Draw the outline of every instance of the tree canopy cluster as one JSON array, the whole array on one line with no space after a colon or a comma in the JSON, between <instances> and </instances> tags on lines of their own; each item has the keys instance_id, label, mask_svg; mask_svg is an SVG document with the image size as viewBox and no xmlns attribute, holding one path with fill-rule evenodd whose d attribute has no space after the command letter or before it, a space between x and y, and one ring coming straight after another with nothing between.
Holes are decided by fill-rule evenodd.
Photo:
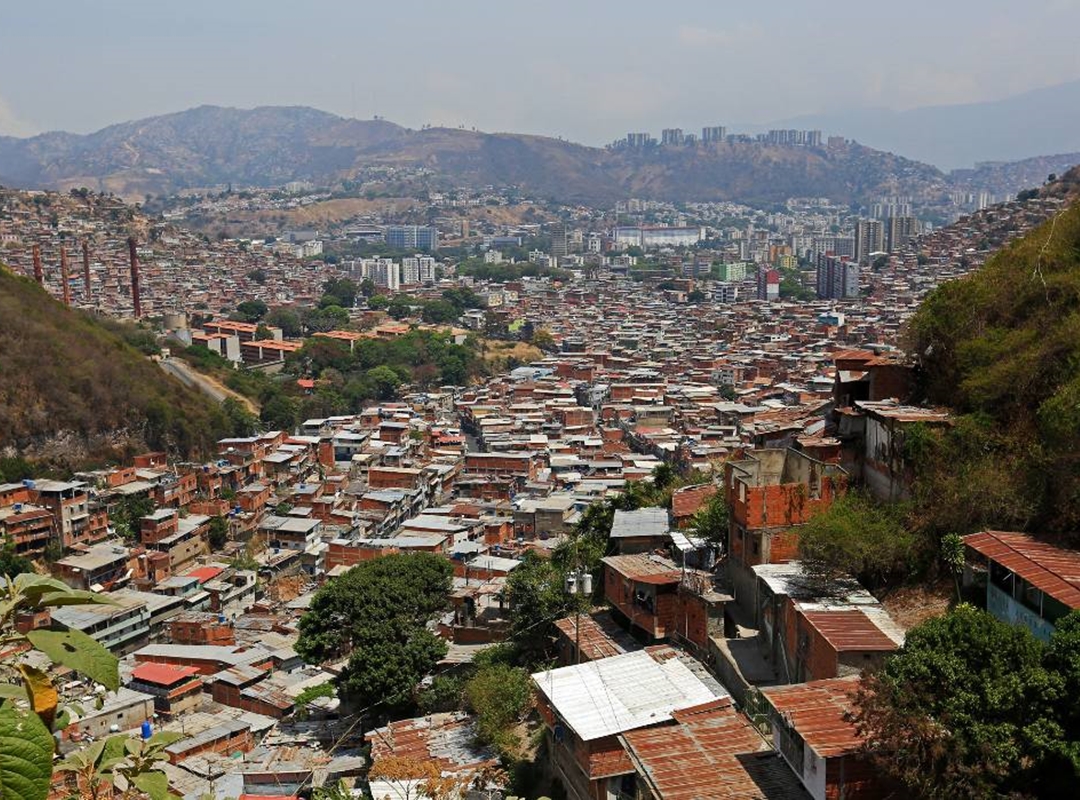
<instances>
[{"instance_id":1,"label":"tree canopy cluster","mask_svg":"<svg viewBox=\"0 0 1080 800\"><path fill-rule=\"evenodd\" d=\"M883 774L903 784L910 796L953 799L994 797L1057 798L1074 796L1080 781L1080 678L1080 612L1074 612L1060 620L1049 644L1043 644L1025 629L1000 622L988 613L961 605L947 615L932 619L910 630L903 648L887 660L881 671L867 676L856 698L856 722L866 739L866 751Z\"/></svg>"},{"instance_id":2,"label":"tree canopy cluster","mask_svg":"<svg viewBox=\"0 0 1080 800\"><path fill-rule=\"evenodd\" d=\"M390 555L361 563L324 585L316 594L307 613L302 617L296 650L309 664L347 658L347 665L336 681L340 696L360 707L380 706L386 710L412 705L420 681L446 653L447 644L428 628L428 623L448 604L452 570L449 560L429 553Z\"/></svg>"}]
</instances>

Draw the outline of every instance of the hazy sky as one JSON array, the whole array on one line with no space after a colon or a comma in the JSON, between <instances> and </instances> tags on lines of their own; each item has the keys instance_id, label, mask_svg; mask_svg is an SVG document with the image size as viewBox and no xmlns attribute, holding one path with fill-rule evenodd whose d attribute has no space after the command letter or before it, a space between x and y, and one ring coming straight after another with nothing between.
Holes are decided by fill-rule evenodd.
<instances>
[{"instance_id":1,"label":"hazy sky","mask_svg":"<svg viewBox=\"0 0 1080 800\"><path fill-rule=\"evenodd\" d=\"M60 0L0 0L0 133L25 135L55 128L85 133L115 122L207 104L242 106L297 103L364 119L376 114L413 128L426 123L558 135L594 145L635 130L768 121L849 106L894 108L988 100L1080 78L1080 0L908 0L904 2L684 0L678 3L592 0L529 2L509 0L348 0L212 0Z\"/></svg>"}]
</instances>

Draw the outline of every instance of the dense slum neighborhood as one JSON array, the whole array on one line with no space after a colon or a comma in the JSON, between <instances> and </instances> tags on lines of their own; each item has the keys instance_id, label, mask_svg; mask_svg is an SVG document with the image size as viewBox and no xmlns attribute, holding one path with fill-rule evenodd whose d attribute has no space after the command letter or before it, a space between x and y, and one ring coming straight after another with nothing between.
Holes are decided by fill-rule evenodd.
<instances>
[{"instance_id":1,"label":"dense slum neighborhood","mask_svg":"<svg viewBox=\"0 0 1080 800\"><path fill-rule=\"evenodd\" d=\"M536 709L547 731L549 766L572 798L652 797L873 798L890 794L860 758L860 738L849 716L860 673L903 645L905 627L854 579L811 580L798 560L799 527L857 484L888 500L905 496L912 477L901 442L910 425L949 426L943 410L911 406L912 367L896 345L902 323L928 289L971 268L999 216L1017 233L1047 216L1051 205L1037 213L997 206L916 241L861 276L863 297L797 302L735 298L756 292L760 277L699 286L717 302L687 305L692 269L665 290L632 280L612 262L564 283L543 279L472 285L488 299L483 324L545 328L555 345L544 357L472 386L411 393L355 414L305 420L296 428L219 441L214 460L180 464L152 451L123 464L71 476L0 485L0 532L21 555L38 558L53 549L53 574L70 586L107 595L113 604L64 608L18 621L21 631L52 624L85 632L121 657L122 688L114 694L74 678L63 689L84 711L64 730L61 748L148 724L184 735L167 750L169 784L185 797L291 797L364 773L370 761L402 754L429 760L448 774L484 769L494 756L474 744L468 715L458 712L392 721L375 731L359 730L334 696L300 702L305 690L334 681L342 663L304 663L295 650L300 620L317 590L361 563L395 553L436 553L454 566L452 605L435 626L450 648L438 670L451 671L509 633L505 585L525 553L547 554L572 531L590 505L652 480L661 464L701 479L675 491L670 506L615 512L599 581L604 603L556 623L558 664L532 675ZM988 531L968 537L968 578L987 573L988 608L1046 638L1063 609L1080 607L1077 557L1011 532ZM255 339L256 326L220 319L189 333L242 366L280 361L296 342ZM731 510L725 548L692 534L694 516L717 495ZM200 275L179 258L146 276L155 293L190 292ZM400 335L409 325L385 321L369 330L329 332L338 339ZM114 520L135 498L146 511L121 538ZM236 276L274 263L238 248ZM120 278L95 261L90 286ZM374 797L404 796L390 784L371 787ZM320 273L295 279L316 286Z\"/></svg>"}]
</instances>

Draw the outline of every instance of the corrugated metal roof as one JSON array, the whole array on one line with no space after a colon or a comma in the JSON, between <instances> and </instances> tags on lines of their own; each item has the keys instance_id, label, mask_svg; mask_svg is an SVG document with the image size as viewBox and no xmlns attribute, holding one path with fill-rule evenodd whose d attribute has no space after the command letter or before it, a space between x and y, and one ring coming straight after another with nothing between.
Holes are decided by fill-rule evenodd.
<instances>
[{"instance_id":1,"label":"corrugated metal roof","mask_svg":"<svg viewBox=\"0 0 1080 800\"><path fill-rule=\"evenodd\" d=\"M659 723L670 719L672 712L705 703L723 696L702 682L679 658L669 658L660 663L649 652L640 651L533 674L533 680L554 710L581 739L587 741Z\"/></svg>"},{"instance_id":2,"label":"corrugated metal roof","mask_svg":"<svg viewBox=\"0 0 1080 800\"><path fill-rule=\"evenodd\" d=\"M678 583L681 579L682 574L680 568L671 560L663 557L646 554L608 556L602 559L603 563L611 567L620 574L637 581L647 583Z\"/></svg>"},{"instance_id":3,"label":"corrugated metal roof","mask_svg":"<svg viewBox=\"0 0 1080 800\"><path fill-rule=\"evenodd\" d=\"M453 712L396 721L370 732L368 736L371 746L371 755L373 762L390 756L411 758L420 761L436 761L444 773L476 768L497 763L497 758L492 750L475 745L475 721L465 713Z\"/></svg>"},{"instance_id":4,"label":"corrugated metal roof","mask_svg":"<svg viewBox=\"0 0 1080 800\"><path fill-rule=\"evenodd\" d=\"M632 511L616 510L614 514L610 537L615 538L648 537L663 537L667 533L669 526L667 508L650 508ZM614 462L615 465L621 466L621 462Z\"/></svg>"},{"instance_id":5,"label":"corrugated metal roof","mask_svg":"<svg viewBox=\"0 0 1080 800\"><path fill-rule=\"evenodd\" d=\"M731 706L677 714L678 723L628 732L622 737L655 796L661 800L727 800L731 798L762 800L808 800L809 796L793 773L749 722Z\"/></svg>"},{"instance_id":6,"label":"corrugated metal roof","mask_svg":"<svg viewBox=\"0 0 1080 800\"><path fill-rule=\"evenodd\" d=\"M859 685L859 677L853 676L848 678L837 678L798 684L760 689L762 694L817 755L827 758L851 753L860 747L863 741L850 718L853 704L852 698Z\"/></svg>"},{"instance_id":7,"label":"corrugated metal roof","mask_svg":"<svg viewBox=\"0 0 1080 800\"><path fill-rule=\"evenodd\" d=\"M800 611L806 619L838 652L853 651L892 651L898 649L898 644L890 637L868 616L860 608L850 610Z\"/></svg>"},{"instance_id":8,"label":"corrugated metal roof","mask_svg":"<svg viewBox=\"0 0 1080 800\"><path fill-rule=\"evenodd\" d=\"M676 518L690 517L694 514L719 490L715 484L705 484L705 485L685 487L677 490L672 494L672 515Z\"/></svg>"},{"instance_id":9,"label":"corrugated metal roof","mask_svg":"<svg viewBox=\"0 0 1080 800\"><path fill-rule=\"evenodd\" d=\"M199 673L199 668L191 666L179 666L168 664L149 662L138 665L132 672L132 677L136 680L163 686L169 686Z\"/></svg>"},{"instance_id":10,"label":"corrugated metal roof","mask_svg":"<svg viewBox=\"0 0 1080 800\"><path fill-rule=\"evenodd\" d=\"M1008 569L1055 599L1072 608L1080 608L1080 552L1063 549L1047 543L1038 541L1026 534L1000 531L984 531L963 537L964 543L969 547Z\"/></svg>"},{"instance_id":11,"label":"corrugated metal roof","mask_svg":"<svg viewBox=\"0 0 1080 800\"><path fill-rule=\"evenodd\" d=\"M580 618L580 647L582 660L592 661L617 655L641 648L634 640L614 622L609 613L604 612L596 615L585 615ZM572 643L577 641L577 628L574 615L556 621L555 625Z\"/></svg>"}]
</instances>

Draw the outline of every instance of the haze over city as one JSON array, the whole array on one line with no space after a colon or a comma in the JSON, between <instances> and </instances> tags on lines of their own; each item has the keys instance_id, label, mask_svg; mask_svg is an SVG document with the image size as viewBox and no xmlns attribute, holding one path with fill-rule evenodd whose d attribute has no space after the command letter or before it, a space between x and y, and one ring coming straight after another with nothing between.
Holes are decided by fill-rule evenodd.
<instances>
[{"instance_id":1,"label":"haze over city","mask_svg":"<svg viewBox=\"0 0 1080 800\"><path fill-rule=\"evenodd\" d=\"M600 145L630 130L656 130L676 123L693 129L720 119L727 124L764 124L796 116L868 108L902 110L923 106L991 101L1080 78L1080 58L1073 37L1080 24L1080 3L1062 0L879 4L855 2L753 4L699 0L672 5L642 2L600 3L414 2L374 3L194 2L170 4L119 1L67 4L7 3L0 13L0 47L10 68L0 80L0 134L25 135L56 129L85 133L110 124L199 105L309 105L345 116L380 116L414 128L427 124L546 134Z\"/></svg>"},{"instance_id":2,"label":"haze over city","mask_svg":"<svg viewBox=\"0 0 1080 800\"><path fill-rule=\"evenodd\" d=\"M1080 782L1080 136L1080 1L855 3L433 2L0 2L0 632L0 800L958 800L1075 798Z\"/></svg>"}]
</instances>

